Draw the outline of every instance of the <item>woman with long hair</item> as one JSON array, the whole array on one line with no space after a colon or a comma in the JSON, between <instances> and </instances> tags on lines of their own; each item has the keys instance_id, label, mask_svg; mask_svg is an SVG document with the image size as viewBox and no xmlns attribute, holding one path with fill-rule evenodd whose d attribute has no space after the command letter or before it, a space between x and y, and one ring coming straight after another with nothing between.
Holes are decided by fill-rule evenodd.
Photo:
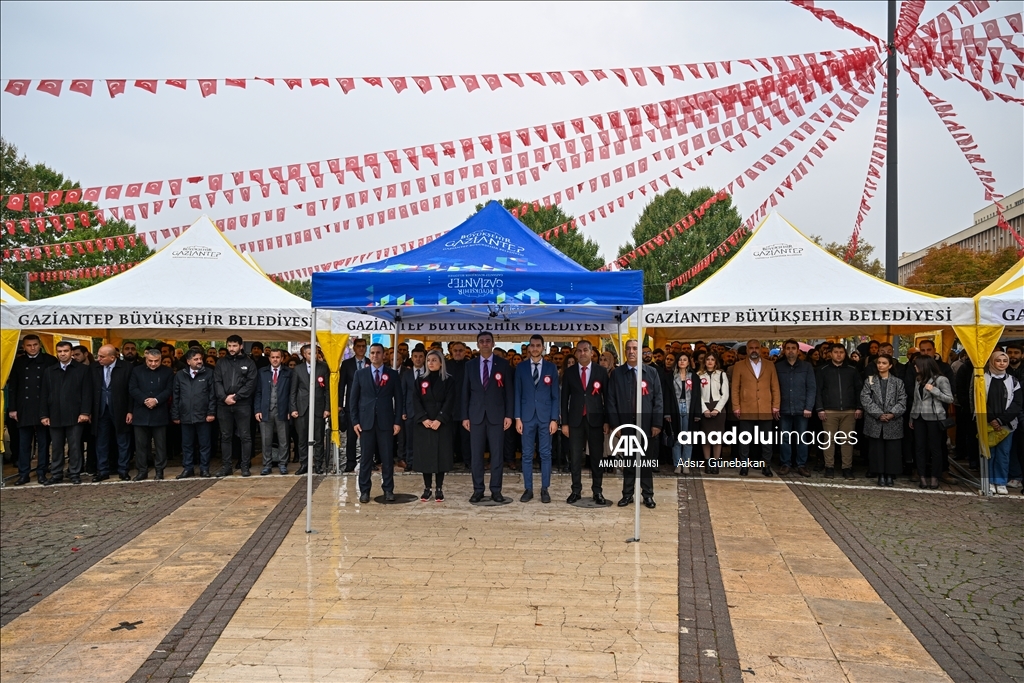
<instances>
[{"instance_id":1,"label":"woman with long hair","mask_svg":"<svg viewBox=\"0 0 1024 683\"><path fill-rule=\"evenodd\" d=\"M666 403L666 413L671 415L671 419L674 430L672 451L676 474L690 474L688 463L692 457L692 444L679 444L678 434L692 432L700 403L700 382L691 365L691 355L684 351L678 355L673 368L668 368L671 372L669 385L670 389L669 399Z\"/></svg>"},{"instance_id":2,"label":"woman with long hair","mask_svg":"<svg viewBox=\"0 0 1024 683\"><path fill-rule=\"evenodd\" d=\"M880 355L875 360L877 374L867 375L860 397L864 412L864 433L867 438L869 458L869 471L877 475L877 486L894 486L893 478L902 472L903 415L906 411L907 397L903 381L890 373L895 363L890 355Z\"/></svg>"},{"instance_id":3,"label":"woman with long hair","mask_svg":"<svg viewBox=\"0 0 1024 683\"><path fill-rule=\"evenodd\" d=\"M443 487L444 477L453 467L453 429L456 392L454 381L446 370L444 357L440 350L432 349L426 356L427 374L416 381L413 387L413 413L416 462L416 469L422 473L425 488L420 500L424 502L434 499L439 502L444 500ZM431 485L436 477L436 486L432 496Z\"/></svg>"},{"instance_id":4,"label":"woman with long hair","mask_svg":"<svg viewBox=\"0 0 1024 683\"><path fill-rule=\"evenodd\" d=\"M916 376L912 389L914 393L910 427L915 433L916 462L921 488L937 489L942 463L942 448L945 431L942 427L942 422L947 418L945 405L952 404L954 400L948 380L943 376L939 367L935 360L928 356L921 355L913 360Z\"/></svg>"},{"instance_id":5,"label":"woman with long hair","mask_svg":"<svg viewBox=\"0 0 1024 683\"><path fill-rule=\"evenodd\" d=\"M990 357L984 372L984 378L986 389L986 412L984 418L987 423L985 433L979 436L989 442L991 458L990 463L991 481L997 494L1008 494L1007 487L1011 447L1022 409L1021 383L1012 375L1007 372L1009 364L1009 356L1001 350L996 350Z\"/></svg>"},{"instance_id":6,"label":"woman with long hair","mask_svg":"<svg viewBox=\"0 0 1024 683\"><path fill-rule=\"evenodd\" d=\"M719 355L713 351L708 351L704 358L704 362L698 373L700 392L699 405L696 410L700 416L701 429L709 441L711 434L718 433L720 442L726 419L725 408L730 396L728 379L725 372L721 369ZM705 440L703 447L706 473L717 473L719 469L716 463L721 459L722 443L712 445Z\"/></svg>"}]
</instances>

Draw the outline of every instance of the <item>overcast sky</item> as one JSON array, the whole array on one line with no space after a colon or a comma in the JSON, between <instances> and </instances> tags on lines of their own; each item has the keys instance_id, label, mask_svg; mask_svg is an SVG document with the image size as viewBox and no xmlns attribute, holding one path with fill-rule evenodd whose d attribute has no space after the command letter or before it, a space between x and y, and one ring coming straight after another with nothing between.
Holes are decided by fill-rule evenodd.
<instances>
[{"instance_id":1,"label":"overcast sky","mask_svg":"<svg viewBox=\"0 0 1024 683\"><path fill-rule=\"evenodd\" d=\"M0 71L4 78L134 78L330 77L331 87L295 89L252 82L245 91L223 87L215 97L201 99L194 81L184 93L161 84L156 96L134 88L112 101L99 83L91 99L66 90L57 98L34 91L22 98L0 93L0 133L33 161L43 162L88 186L224 173L383 151L544 124L651 102L754 76L749 68L734 63L733 77L717 81L685 79L641 88L611 80L585 85L504 87L496 91L434 90L426 95L360 86L344 96L333 77L496 73L627 67L741 59L865 46L865 41L787 3L425 3L403 4L251 3L5 3L0 4ZM970 225L973 212L985 205L983 189L921 92L905 75L900 78L900 250L912 251ZM852 230L866 171L878 106L878 91L860 117L843 132L808 177L780 202L778 210L805 232L844 242ZM925 76L925 85L954 105L960 121L975 136L1004 196L1024 186L1024 109L1019 105L987 100L964 84ZM255 255L268 272L300 267L435 233L460 223L473 209L466 204L377 227L333 235L321 242ZM788 129L774 131L741 153L716 155L710 163L677 183L679 187L722 186L778 142ZM538 198L671 144L661 142L566 174L554 170L513 194L522 199ZM600 243L605 260L614 257L644 206L639 199L583 230ZM291 209L287 225L276 223L227 234L233 241L252 240L346 218L394 203L370 204L361 211L321 212L316 220ZM348 175L344 189L328 178L324 189L242 205L226 206L222 200L207 213L214 218L342 194L364 186ZM886 30L885 2L819 2L880 37ZM742 214L751 214L800 158L792 155L735 196ZM176 210L139 222L140 231L190 223L198 214L180 201ZM634 181L567 203L567 212L583 213L639 184ZM884 240L884 195L882 191L864 228L863 237L879 246ZM1022 2L996 2L978 21L1022 11ZM928 20L949 4L929 2L922 19ZM649 180L679 164L653 164ZM385 182L417 177L415 172L395 177L385 168Z\"/></svg>"}]
</instances>

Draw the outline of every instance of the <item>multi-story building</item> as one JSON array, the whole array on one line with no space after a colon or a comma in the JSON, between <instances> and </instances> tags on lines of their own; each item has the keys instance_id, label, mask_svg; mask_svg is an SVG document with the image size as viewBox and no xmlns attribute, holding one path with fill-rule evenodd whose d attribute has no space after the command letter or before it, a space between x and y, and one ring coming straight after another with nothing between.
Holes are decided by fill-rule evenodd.
<instances>
[{"instance_id":1,"label":"multi-story building","mask_svg":"<svg viewBox=\"0 0 1024 683\"><path fill-rule=\"evenodd\" d=\"M919 265L930 249L947 245L953 245L979 252L997 252L1008 247L1016 247L1017 244L1009 232L997 225L997 217L994 203L974 213L974 220L971 226L916 252L902 254L898 262L898 283L904 286L908 277ZM1002 203L1004 208L1003 215L1008 224L1019 234L1024 235L1024 188L1005 198Z\"/></svg>"}]
</instances>

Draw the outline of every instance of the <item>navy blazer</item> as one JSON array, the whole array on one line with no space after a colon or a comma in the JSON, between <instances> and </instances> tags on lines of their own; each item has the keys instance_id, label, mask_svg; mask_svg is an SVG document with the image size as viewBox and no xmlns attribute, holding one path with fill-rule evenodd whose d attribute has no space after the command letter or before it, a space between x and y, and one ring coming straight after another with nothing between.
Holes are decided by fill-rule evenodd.
<instances>
[{"instance_id":1,"label":"navy blazer","mask_svg":"<svg viewBox=\"0 0 1024 683\"><path fill-rule=\"evenodd\" d=\"M514 379L509 362L493 354L489 359L490 363L490 379L486 390L481 383L481 358L477 356L465 364L465 372L461 397L461 416L463 420L467 419L474 424L481 424L485 422L492 424L502 424L504 419L514 417Z\"/></svg>"},{"instance_id":2,"label":"navy blazer","mask_svg":"<svg viewBox=\"0 0 1024 683\"><path fill-rule=\"evenodd\" d=\"M516 366L514 386L514 417L524 421L557 422L559 418L560 400L560 391L557 367L552 362L541 359L540 380L535 387L532 374L533 362L528 358L523 360Z\"/></svg>"},{"instance_id":3,"label":"navy blazer","mask_svg":"<svg viewBox=\"0 0 1024 683\"><path fill-rule=\"evenodd\" d=\"M402 415L404 407L401 384L398 372L386 366L382 366L382 382L379 387L375 384L372 364L355 373L349 398L349 413L352 425L359 425L362 430L379 429L391 431L393 425L398 426L402 424Z\"/></svg>"},{"instance_id":4,"label":"navy blazer","mask_svg":"<svg viewBox=\"0 0 1024 683\"><path fill-rule=\"evenodd\" d=\"M270 412L270 400L272 391L273 375L273 368L269 365L258 369L257 374L253 406L255 412L267 416ZM293 371L283 364L279 369L277 391L277 420L286 421L290 415L290 391Z\"/></svg>"}]
</instances>

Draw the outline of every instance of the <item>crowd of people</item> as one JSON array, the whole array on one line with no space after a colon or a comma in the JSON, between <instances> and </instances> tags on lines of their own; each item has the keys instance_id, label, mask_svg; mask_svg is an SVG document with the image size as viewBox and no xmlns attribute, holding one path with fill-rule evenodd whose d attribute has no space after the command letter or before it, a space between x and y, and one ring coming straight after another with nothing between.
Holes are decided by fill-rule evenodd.
<instances>
[{"instance_id":1,"label":"crowd of people","mask_svg":"<svg viewBox=\"0 0 1024 683\"><path fill-rule=\"evenodd\" d=\"M481 332L472 351L462 342L387 348L356 337L339 373L339 428L346 436L339 462L345 472L359 471L359 499L369 501L373 471L379 471L385 501L393 500L395 468L420 472L424 481L423 501L444 500L444 476L460 464L472 472L473 503L484 501L487 455L490 500L503 503L503 470L522 470L524 503L534 499L534 468L540 464L540 501L548 504L553 469L571 473L569 504L583 499L583 472L589 471L592 502L604 506L604 474L616 471L600 461L615 450L608 436L617 426L636 423L636 385L640 371L642 425L648 443L645 462L660 462L667 472L717 474L725 464L735 464L743 477L754 467L763 474L853 478L855 452L879 486L893 486L895 477L910 476L922 489L956 483L949 468L951 454L975 472L979 469L978 438L986 439L992 451L991 481L999 495L1020 484L1024 446L1021 344L1011 343L993 353L984 370L988 409L984 434L975 429L971 360L962 352L948 365L928 339L908 351L908 363L898 362L891 344L867 341L850 353L842 343L823 342L812 348L791 339L772 349L753 339L744 345L670 343L654 349L627 340L622 365L612 346L601 350L585 340L563 345L549 344L538 334L516 348L500 348L490 333ZM252 459L260 455L260 475L287 474L290 462L299 464L295 474L324 473L330 424L330 372L319 349L303 346L297 355L253 341L247 352L239 335L229 336L223 348L153 344L140 356L135 342L100 347L95 356L84 346L58 342L55 357L44 353L38 336L25 335L8 382L6 424L18 465L17 485L30 482L34 451L36 481L45 485L105 480L115 474L123 480L163 479L169 460L180 460L183 468L176 478L251 475ZM639 476L643 504L654 509L653 467L643 467ZM622 466L621 507L633 502L635 469ZM955 445L946 437L955 425Z\"/></svg>"}]
</instances>

